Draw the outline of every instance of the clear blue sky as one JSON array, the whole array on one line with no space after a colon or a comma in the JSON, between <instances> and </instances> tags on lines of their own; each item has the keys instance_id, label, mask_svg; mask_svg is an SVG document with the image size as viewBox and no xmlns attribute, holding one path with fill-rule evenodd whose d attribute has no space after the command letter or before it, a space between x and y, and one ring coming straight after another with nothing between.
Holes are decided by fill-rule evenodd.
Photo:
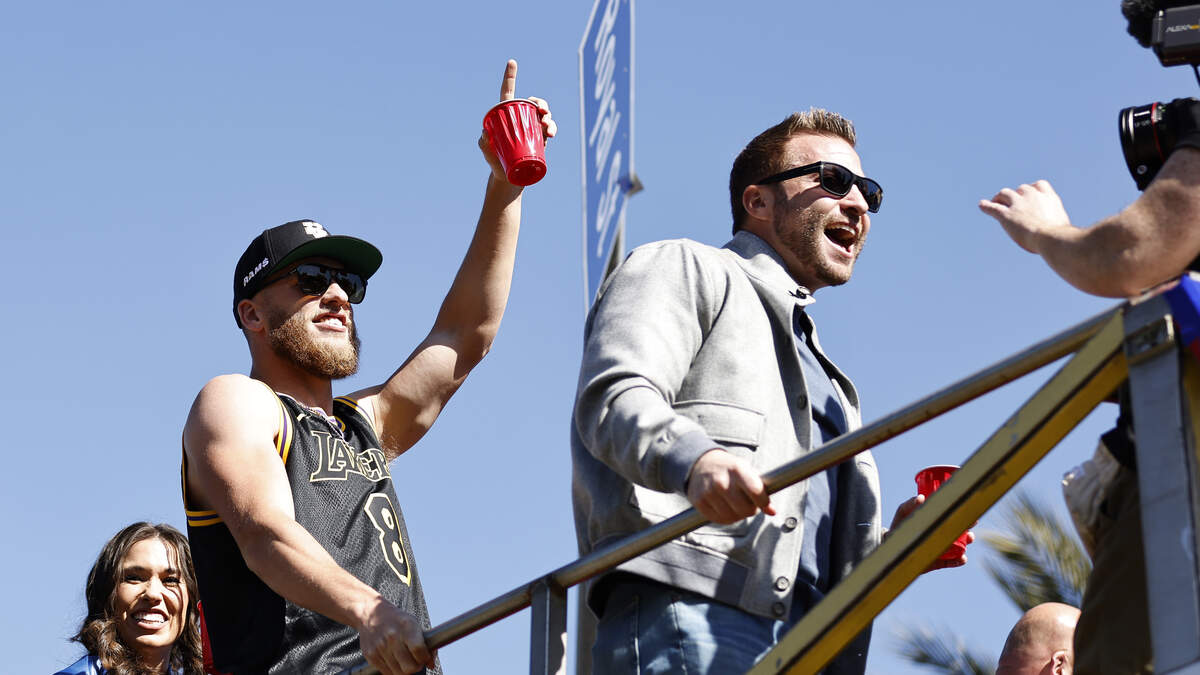
<instances>
[{"instance_id":1,"label":"clear blue sky","mask_svg":"<svg viewBox=\"0 0 1200 675\"><path fill-rule=\"evenodd\" d=\"M386 259L358 313L365 344L362 372L338 392L377 382L397 366L428 329L475 225L487 171L475 145L482 115L496 98L505 58L519 59L518 93L549 99L561 132L549 149L550 174L526 194L523 230L509 309L495 346L424 440L392 467L436 623L574 559L567 434L582 327L577 49L591 2L529 3L14 3L0 11L0 219L9 266L6 384L0 394L9 421L0 582L0 647L7 672L49 672L75 659L80 648L65 641L82 618L84 576L104 540L133 519L183 523L178 477L181 424L196 392L214 374L248 371L248 354L229 310L232 266L250 238L266 227L303 217L377 243ZM636 167L646 189L629 203L627 238L631 244L681 236L720 245L730 232L726 182L731 159L749 138L794 110L816 105L839 111L857 122L864 169L885 187L887 198L850 284L818 292L813 312L828 352L859 385L868 422L1115 304L1071 290L1034 257L1018 249L975 205L1002 187L1046 177L1056 184L1077 224L1090 223L1136 197L1116 142L1119 108L1197 93L1190 70L1164 70L1125 33L1117 1L972 3L658 2L642 0L636 12ZM948 627L996 653L1017 614L984 577L978 544L968 568L924 576L877 620L871 672L917 674L893 653L895 626L920 621ZM878 449L886 517L914 491L913 474L926 464L961 463L1048 374L1044 371ZM441 651L451 673L527 673L528 619L524 613ZM1022 483L1061 509L1058 477L1086 457L1115 412L1101 409Z\"/></svg>"}]
</instances>

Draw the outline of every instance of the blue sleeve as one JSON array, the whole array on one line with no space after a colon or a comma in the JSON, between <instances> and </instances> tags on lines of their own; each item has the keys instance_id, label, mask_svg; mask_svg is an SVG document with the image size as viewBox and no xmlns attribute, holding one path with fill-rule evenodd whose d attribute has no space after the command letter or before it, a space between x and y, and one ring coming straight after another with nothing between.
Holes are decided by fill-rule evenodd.
<instances>
[{"instance_id":1,"label":"blue sleeve","mask_svg":"<svg viewBox=\"0 0 1200 675\"><path fill-rule=\"evenodd\" d=\"M99 660L94 656L89 654L84 656L71 665L55 673L54 675L106 675L107 671L99 664Z\"/></svg>"}]
</instances>

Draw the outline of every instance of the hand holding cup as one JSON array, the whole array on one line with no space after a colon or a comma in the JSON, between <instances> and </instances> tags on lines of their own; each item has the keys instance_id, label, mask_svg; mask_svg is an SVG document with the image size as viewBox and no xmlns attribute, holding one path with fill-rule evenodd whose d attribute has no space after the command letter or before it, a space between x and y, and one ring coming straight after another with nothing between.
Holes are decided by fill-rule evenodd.
<instances>
[{"instance_id":1,"label":"hand holding cup","mask_svg":"<svg viewBox=\"0 0 1200 675\"><path fill-rule=\"evenodd\" d=\"M959 467L951 465L935 465L923 469L916 474L915 479L918 489L918 493L926 498L946 482ZM964 560L967 545L974 540L973 534L969 530L960 535L939 558L938 561L953 561Z\"/></svg>"},{"instance_id":2,"label":"hand holding cup","mask_svg":"<svg viewBox=\"0 0 1200 675\"><path fill-rule=\"evenodd\" d=\"M526 186L537 182L545 175L547 168L544 153L546 141L556 134L557 127L551 116L547 101L534 97L521 99L515 98L516 60L508 60L502 82L500 103L489 110L483 121L483 131L478 144L493 170L493 175L516 186Z\"/></svg>"},{"instance_id":3,"label":"hand holding cup","mask_svg":"<svg viewBox=\"0 0 1200 675\"><path fill-rule=\"evenodd\" d=\"M902 503L897 509L893 519L891 529L896 527L926 501L927 497L945 482L959 466L937 465L922 469L916 476L918 495ZM926 571L962 566L966 564L966 547L975 540L974 532L968 530L958 537L951 545Z\"/></svg>"}]
</instances>

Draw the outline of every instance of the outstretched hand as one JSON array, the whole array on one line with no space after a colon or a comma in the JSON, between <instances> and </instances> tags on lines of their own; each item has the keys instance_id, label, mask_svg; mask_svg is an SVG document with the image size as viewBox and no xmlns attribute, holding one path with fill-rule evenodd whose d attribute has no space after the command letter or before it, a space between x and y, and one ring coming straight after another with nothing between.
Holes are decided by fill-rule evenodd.
<instances>
[{"instance_id":1,"label":"outstretched hand","mask_svg":"<svg viewBox=\"0 0 1200 675\"><path fill-rule=\"evenodd\" d=\"M926 501L925 495L918 495L898 505L888 533L885 533L885 537L903 521L912 515L914 511ZM960 567L966 564L967 558L965 551L962 555L953 559L936 559L924 572L947 568ZM966 541L969 545L976 540L973 531L968 530L966 534Z\"/></svg>"},{"instance_id":2,"label":"outstretched hand","mask_svg":"<svg viewBox=\"0 0 1200 675\"><path fill-rule=\"evenodd\" d=\"M985 199L979 202L979 208L986 214L995 218L1018 245L1032 253L1039 254L1038 240L1042 235L1053 230L1072 226L1059 196L1048 181L1040 180L1032 184L1022 184L1017 189L1004 188L989 200Z\"/></svg>"},{"instance_id":3,"label":"outstretched hand","mask_svg":"<svg viewBox=\"0 0 1200 675\"><path fill-rule=\"evenodd\" d=\"M495 179L507 183L505 173L494 150L485 132L481 132L478 143L480 149L491 168ZM510 59L507 62L500 89L500 102L507 101L516 97L516 77L518 66L515 60ZM557 134L557 126L552 118L549 105L545 100L537 97L526 97L529 101L533 102L538 108L544 136L547 142Z\"/></svg>"}]
</instances>

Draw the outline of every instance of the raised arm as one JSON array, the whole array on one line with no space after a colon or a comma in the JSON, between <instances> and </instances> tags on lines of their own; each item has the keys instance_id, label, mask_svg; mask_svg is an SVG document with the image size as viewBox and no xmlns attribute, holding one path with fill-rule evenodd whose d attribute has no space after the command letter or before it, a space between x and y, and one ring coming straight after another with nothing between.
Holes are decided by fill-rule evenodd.
<instances>
[{"instance_id":1,"label":"raised arm","mask_svg":"<svg viewBox=\"0 0 1200 675\"><path fill-rule=\"evenodd\" d=\"M1086 228L1072 226L1058 195L1046 180L1002 190L991 199L979 202L980 209L997 220L1016 243L1026 250L1039 255L1067 282L1086 293L1115 298L1128 297L1179 274L1200 254L1200 151L1186 146L1175 150L1143 194L1125 209Z\"/></svg>"},{"instance_id":2,"label":"raised arm","mask_svg":"<svg viewBox=\"0 0 1200 675\"><path fill-rule=\"evenodd\" d=\"M385 601L380 594L337 565L325 549L297 522L286 472L273 442L279 423L279 404L270 391L259 383L241 375L225 375L210 381L196 398L184 430L184 446L188 462L187 493L191 507L216 511L231 533L249 569L280 596L359 631L364 656L384 673L412 673L433 662L433 656L425 644L420 621Z\"/></svg>"},{"instance_id":3,"label":"raised arm","mask_svg":"<svg viewBox=\"0 0 1200 675\"><path fill-rule=\"evenodd\" d=\"M520 222L522 188L509 183L487 138L481 134L478 144L491 170L487 183L482 211L467 252L430 332L399 369L382 385L351 395L372 408L383 449L390 460L404 452L423 436L470 371L488 352L497 333L509 296ZM501 88L501 100L514 99L517 64L510 59L506 66ZM539 106L544 134L548 138L555 136L556 128L545 100L530 98Z\"/></svg>"}]
</instances>

